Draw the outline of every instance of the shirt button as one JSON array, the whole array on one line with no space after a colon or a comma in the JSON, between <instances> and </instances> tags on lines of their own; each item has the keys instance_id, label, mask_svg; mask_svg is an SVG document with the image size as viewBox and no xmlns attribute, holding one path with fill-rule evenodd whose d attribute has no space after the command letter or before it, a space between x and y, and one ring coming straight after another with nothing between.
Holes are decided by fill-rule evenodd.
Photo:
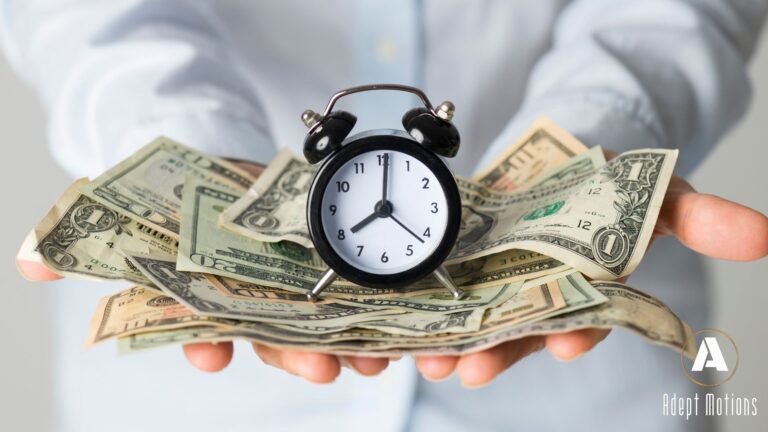
<instances>
[{"instance_id":1,"label":"shirt button","mask_svg":"<svg viewBox=\"0 0 768 432\"><path fill-rule=\"evenodd\" d=\"M378 62L383 63L390 63L396 60L398 54L398 50L396 44L390 39L383 38L378 40L375 49L376 58Z\"/></svg>"}]
</instances>

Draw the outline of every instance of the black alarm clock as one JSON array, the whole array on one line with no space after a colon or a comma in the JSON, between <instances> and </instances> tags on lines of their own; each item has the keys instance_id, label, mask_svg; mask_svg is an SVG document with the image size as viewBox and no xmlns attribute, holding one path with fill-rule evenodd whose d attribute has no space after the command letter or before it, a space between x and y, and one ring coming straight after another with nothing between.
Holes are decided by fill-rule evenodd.
<instances>
[{"instance_id":1,"label":"black alarm clock","mask_svg":"<svg viewBox=\"0 0 768 432\"><path fill-rule=\"evenodd\" d=\"M308 109L302 115L302 120L310 129L304 144L304 156L312 164L324 161L315 176L309 192L307 218L310 236L318 253L329 267L306 297L312 302L339 275L352 282L371 288L399 288L411 284L432 273L458 300L463 293L453 282L442 264L452 249L458 236L461 218L461 205L458 187L452 174L440 157L455 157L460 145L459 133L451 121L454 110L453 103L444 102L434 109L424 93L417 88L393 84L376 84L342 90L332 96L322 116ZM338 99L349 94L373 90L395 90L414 93L425 105L411 110L402 117L404 131L388 129L366 131L348 138L357 118L348 112L331 110Z\"/></svg>"}]
</instances>

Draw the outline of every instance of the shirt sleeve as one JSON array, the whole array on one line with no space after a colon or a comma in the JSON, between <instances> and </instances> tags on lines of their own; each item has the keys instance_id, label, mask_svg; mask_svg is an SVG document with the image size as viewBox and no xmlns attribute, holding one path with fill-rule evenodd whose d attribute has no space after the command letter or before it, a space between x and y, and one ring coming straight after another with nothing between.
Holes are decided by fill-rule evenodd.
<instances>
[{"instance_id":1,"label":"shirt sleeve","mask_svg":"<svg viewBox=\"0 0 768 432\"><path fill-rule=\"evenodd\" d=\"M251 87L238 71L239 61L230 50L214 16L206 10L206 2L175 0L140 1L132 0L0 0L0 33L4 49L14 68L36 90L48 114L50 147L53 155L68 172L77 176L97 174L130 154L159 135L163 135L212 154L268 162L276 152L270 137L266 115Z\"/></svg>"},{"instance_id":2,"label":"shirt sleeve","mask_svg":"<svg viewBox=\"0 0 768 432\"><path fill-rule=\"evenodd\" d=\"M768 8L765 0L743 1L694 0L686 1L657 0L579 0L568 6L561 15L554 30L551 50L539 60L530 77L523 106L476 166L481 168L491 161L538 116L547 115L588 145L598 145L617 151L648 147L669 147L681 149L679 172L685 175L701 162L717 141L745 112L750 100L751 89L745 66L753 51Z\"/></svg>"}]
</instances>

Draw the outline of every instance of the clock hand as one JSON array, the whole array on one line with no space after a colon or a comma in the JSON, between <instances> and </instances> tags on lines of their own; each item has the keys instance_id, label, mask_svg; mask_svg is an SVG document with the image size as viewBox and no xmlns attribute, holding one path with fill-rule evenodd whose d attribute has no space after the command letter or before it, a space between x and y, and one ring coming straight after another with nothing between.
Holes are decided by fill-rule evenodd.
<instances>
[{"instance_id":1,"label":"clock hand","mask_svg":"<svg viewBox=\"0 0 768 432\"><path fill-rule=\"evenodd\" d=\"M389 169L388 171L389 161L389 153L384 153L383 171L382 194L382 198L381 203L387 203L388 181L388 175Z\"/></svg>"},{"instance_id":2,"label":"clock hand","mask_svg":"<svg viewBox=\"0 0 768 432\"><path fill-rule=\"evenodd\" d=\"M413 236L420 242L424 244L424 240L407 227L393 215L391 214L388 216L391 218L398 224Z\"/></svg>"},{"instance_id":3,"label":"clock hand","mask_svg":"<svg viewBox=\"0 0 768 432\"><path fill-rule=\"evenodd\" d=\"M353 233L355 233L379 217L379 213L378 211L374 211L374 212L352 227L350 230Z\"/></svg>"}]
</instances>

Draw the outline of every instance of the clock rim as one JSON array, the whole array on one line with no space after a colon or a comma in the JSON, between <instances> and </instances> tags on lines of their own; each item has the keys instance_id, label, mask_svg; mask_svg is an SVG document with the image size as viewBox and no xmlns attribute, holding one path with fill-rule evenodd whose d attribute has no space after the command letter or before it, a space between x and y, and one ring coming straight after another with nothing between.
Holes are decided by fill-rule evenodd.
<instances>
[{"instance_id":1,"label":"clock rim","mask_svg":"<svg viewBox=\"0 0 768 432\"><path fill-rule=\"evenodd\" d=\"M318 253L330 268L340 276L352 282L369 288L380 289L394 289L403 287L419 280L431 273L441 265L453 249L459 233L461 216L461 202L457 184L451 171L438 155L426 149L405 132L396 130L374 130L364 132L348 138L341 146L329 155L318 170L309 190L306 212L310 237ZM366 272L350 264L338 255L330 243L322 227L321 203L327 187L334 174L348 161L360 154L379 150L392 150L407 154L419 160L432 172L444 191L448 212L445 231L443 237L432 253L412 268L394 274L382 274Z\"/></svg>"}]
</instances>

